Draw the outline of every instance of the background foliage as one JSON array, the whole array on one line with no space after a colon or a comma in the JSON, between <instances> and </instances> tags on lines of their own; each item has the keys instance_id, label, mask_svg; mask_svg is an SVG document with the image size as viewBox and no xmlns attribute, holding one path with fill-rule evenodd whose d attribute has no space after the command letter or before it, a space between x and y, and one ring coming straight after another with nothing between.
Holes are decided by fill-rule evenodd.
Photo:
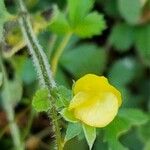
<instances>
[{"instance_id":1,"label":"background foliage","mask_svg":"<svg viewBox=\"0 0 150 150\"><path fill-rule=\"evenodd\" d=\"M47 55L50 63L53 57L58 44L63 39L63 35L73 30L75 34L73 35L60 59L57 71L55 77L57 83L71 89L73 81L88 73L93 73L99 75L104 75L109 78L109 81L121 91L123 99L122 109L113 122L105 128L97 130L97 138L93 148L95 150L106 150L110 149L115 150L123 150L127 149L132 150L150 150L150 144L150 69L149 71L150 63L150 0L96 0L93 10L92 17L88 16L90 18L87 23L86 17L84 22L78 13L88 14L91 8L85 9L88 4L81 4L79 11L75 10L76 2L68 7L73 15L69 16L64 15L68 12L66 1L56 0L25 0L26 4L31 15L34 28L39 40ZM1 98L12 103L15 108L17 121L21 130L22 139L24 139L28 149L49 149L49 145L53 148L53 135L49 133L49 119L44 113L36 114L31 105L31 101L38 87L37 77L25 44L23 41L19 27L15 21L4 23L13 18L10 14L16 14L16 9L14 0L5 0L8 12L3 8L3 4L0 0L0 36L3 54L5 59L5 65L8 73L9 95L7 90L0 91ZM79 149L83 150L88 148L79 124L74 126L65 122L61 120L61 125L63 134L67 133L66 140L72 139L66 143L65 149L70 150ZM0 99L0 141L1 149L8 150L12 148L12 142L5 113L2 107L2 102ZM103 14L106 24L106 28L100 35L99 27L104 25L104 22L98 23L102 16L98 16L97 12ZM55 10L59 14L51 23L52 9L53 4L59 5ZM36 96L42 92L44 94L38 99L39 104L47 91L38 91ZM0 71L0 85L2 76ZM40 109L47 109L47 105ZM44 17L48 21L42 21ZM6 40L2 39L5 34ZM45 26L46 22L50 25Z\"/></svg>"}]
</instances>

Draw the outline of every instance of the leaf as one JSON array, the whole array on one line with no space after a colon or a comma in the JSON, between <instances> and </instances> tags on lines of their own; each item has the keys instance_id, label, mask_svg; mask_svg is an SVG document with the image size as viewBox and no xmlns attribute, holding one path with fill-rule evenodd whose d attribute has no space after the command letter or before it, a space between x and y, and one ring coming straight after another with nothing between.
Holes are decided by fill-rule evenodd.
<instances>
[{"instance_id":1,"label":"leaf","mask_svg":"<svg viewBox=\"0 0 150 150\"><path fill-rule=\"evenodd\" d=\"M9 20L11 15L8 13L4 3L4 0L0 0L0 42L2 40L3 36L3 27L6 21L7 22Z\"/></svg>"},{"instance_id":2,"label":"leaf","mask_svg":"<svg viewBox=\"0 0 150 150\"><path fill-rule=\"evenodd\" d=\"M116 48L116 50L120 52L124 52L128 50L129 50L129 49L132 45L134 41L134 33L132 27L124 23L120 23L120 24L115 25L113 28L109 38L109 43Z\"/></svg>"},{"instance_id":3,"label":"leaf","mask_svg":"<svg viewBox=\"0 0 150 150\"><path fill-rule=\"evenodd\" d=\"M69 21L70 21L72 26L75 26L82 21L83 21L83 19L89 12L92 8L94 3L94 0L79 0L81 1L75 0L67 0L68 4L69 17Z\"/></svg>"},{"instance_id":4,"label":"leaf","mask_svg":"<svg viewBox=\"0 0 150 150\"><path fill-rule=\"evenodd\" d=\"M56 90L58 91L56 91L58 96L57 103L57 105L60 107L65 106L63 107L68 107L69 103L72 98L72 91L68 89L63 86L58 86Z\"/></svg>"},{"instance_id":5,"label":"leaf","mask_svg":"<svg viewBox=\"0 0 150 150\"><path fill-rule=\"evenodd\" d=\"M65 34L69 32L70 31L70 27L67 19L64 13L61 12L57 9L59 8L56 8L54 14L54 18L53 16L52 21L50 21L49 29L54 32L58 34Z\"/></svg>"},{"instance_id":6,"label":"leaf","mask_svg":"<svg viewBox=\"0 0 150 150\"><path fill-rule=\"evenodd\" d=\"M34 108L37 112L41 112L45 111L46 112L50 109L51 105L51 103L49 99L49 93L48 89L41 89L39 90L38 90L33 98L32 104Z\"/></svg>"},{"instance_id":7,"label":"leaf","mask_svg":"<svg viewBox=\"0 0 150 150\"><path fill-rule=\"evenodd\" d=\"M91 150L95 141L96 137L96 128L88 126L89 125L83 124L82 125L85 136L86 139L90 149Z\"/></svg>"},{"instance_id":8,"label":"leaf","mask_svg":"<svg viewBox=\"0 0 150 150\"><path fill-rule=\"evenodd\" d=\"M89 37L91 37L95 35L100 35L105 28L105 22L102 15L101 15L97 12L93 12L89 14L81 21L83 22L81 22L76 26L74 30L75 34L76 34L80 37L84 38Z\"/></svg>"},{"instance_id":9,"label":"leaf","mask_svg":"<svg viewBox=\"0 0 150 150\"><path fill-rule=\"evenodd\" d=\"M70 111L69 112L67 108L64 108L60 113L66 121L74 123L78 122L78 121Z\"/></svg>"},{"instance_id":10,"label":"leaf","mask_svg":"<svg viewBox=\"0 0 150 150\"><path fill-rule=\"evenodd\" d=\"M31 59L28 58L24 60L23 64L21 61L23 61L22 59L17 61L19 63L16 65L20 65L22 63L22 66L20 66L20 74L22 78L22 80L23 80L25 84L31 84L36 80L37 76L36 77L36 72ZM19 68L19 66L16 67ZM15 61L16 63L16 58Z\"/></svg>"},{"instance_id":11,"label":"leaf","mask_svg":"<svg viewBox=\"0 0 150 150\"><path fill-rule=\"evenodd\" d=\"M13 107L15 107L17 104L21 99L23 91L21 79L20 81L20 78L15 75L14 79L12 80L7 80L7 81L3 83L2 95L2 99L5 101L7 101L7 103Z\"/></svg>"},{"instance_id":12,"label":"leaf","mask_svg":"<svg viewBox=\"0 0 150 150\"><path fill-rule=\"evenodd\" d=\"M142 10L142 4L141 0L118 0L118 6L120 13L125 20L130 24L137 24L140 18L140 17Z\"/></svg>"},{"instance_id":13,"label":"leaf","mask_svg":"<svg viewBox=\"0 0 150 150\"><path fill-rule=\"evenodd\" d=\"M128 122L134 125L140 125L145 124L148 120L149 119L148 116L149 115L147 115L139 109L135 109L131 108L133 109L125 108L127 109L123 108L125 109L120 110L119 115L121 117L127 120L128 120Z\"/></svg>"},{"instance_id":14,"label":"leaf","mask_svg":"<svg viewBox=\"0 0 150 150\"><path fill-rule=\"evenodd\" d=\"M75 124L69 123L68 127L67 128L65 138L65 142L66 142L77 136L81 133L82 129L80 124L76 123Z\"/></svg>"},{"instance_id":15,"label":"leaf","mask_svg":"<svg viewBox=\"0 0 150 150\"><path fill-rule=\"evenodd\" d=\"M126 149L117 139L118 137L130 129L131 126L130 125L126 120L121 118L117 116L105 129L105 133L104 140L108 142L108 144L111 149L112 150L117 150L115 149L124 150Z\"/></svg>"},{"instance_id":16,"label":"leaf","mask_svg":"<svg viewBox=\"0 0 150 150\"><path fill-rule=\"evenodd\" d=\"M140 126L142 124L146 123L148 120L148 116L139 109L133 109L123 108L123 109L119 111L118 115L108 126L104 128L105 134L104 138L108 143L110 148L113 150L120 149L118 150L123 150L127 149L118 141L119 136L120 136L128 131L131 127L136 125Z\"/></svg>"},{"instance_id":17,"label":"leaf","mask_svg":"<svg viewBox=\"0 0 150 150\"><path fill-rule=\"evenodd\" d=\"M77 47L70 51L65 52L61 58L60 62L63 67L73 75L76 79L79 78L88 73L101 74L102 74L106 65L106 54L104 50L95 46L96 45L90 44L84 44Z\"/></svg>"},{"instance_id":18,"label":"leaf","mask_svg":"<svg viewBox=\"0 0 150 150\"><path fill-rule=\"evenodd\" d=\"M136 28L135 33L135 45L139 54L141 57L143 61L146 65L150 66L150 37L149 39L150 35L150 24L147 24L147 25Z\"/></svg>"},{"instance_id":19,"label":"leaf","mask_svg":"<svg viewBox=\"0 0 150 150\"><path fill-rule=\"evenodd\" d=\"M109 75L108 74L110 82L116 86L119 87L123 86L131 82L135 75L137 71L137 69L139 69L138 65L134 58L131 57L127 58L121 59L114 63L112 67L110 68Z\"/></svg>"}]
</instances>

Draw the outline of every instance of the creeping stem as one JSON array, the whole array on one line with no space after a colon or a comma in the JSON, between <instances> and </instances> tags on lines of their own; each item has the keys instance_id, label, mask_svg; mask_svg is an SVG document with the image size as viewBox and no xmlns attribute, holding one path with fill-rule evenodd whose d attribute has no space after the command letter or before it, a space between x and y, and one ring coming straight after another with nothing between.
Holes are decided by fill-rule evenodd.
<instances>
[{"instance_id":1,"label":"creeping stem","mask_svg":"<svg viewBox=\"0 0 150 150\"><path fill-rule=\"evenodd\" d=\"M62 150L63 148L62 149L61 135L59 126L57 118L57 112L55 104L55 98L52 94L52 88L56 87L56 84L52 76L52 72L51 72L47 57L37 39L33 31L29 16L26 8L22 0L17 0L18 4L19 11L21 15L19 21L20 25L24 38L26 42L34 64L38 75L41 86L41 87L50 89L49 90L49 95L52 107L50 113L52 119L54 131L55 136L56 140L57 148L58 150Z\"/></svg>"}]
</instances>

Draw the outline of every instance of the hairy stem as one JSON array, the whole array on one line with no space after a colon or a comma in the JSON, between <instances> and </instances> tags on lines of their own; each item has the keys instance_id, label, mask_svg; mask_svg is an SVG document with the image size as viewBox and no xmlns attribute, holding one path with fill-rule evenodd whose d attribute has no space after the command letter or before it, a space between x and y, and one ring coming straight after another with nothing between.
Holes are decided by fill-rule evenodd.
<instances>
[{"instance_id":1,"label":"hairy stem","mask_svg":"<svg viewBox=\"0 0 150 150\"><path fill-rule=\"evenodd\" d=\"M3 99L2 104L3 102L3 106L7 115L8 123L9 121L9 126L13 141L14 145L16 150L24 150L24 147L21 141L21 138L19 128L15 121L15 113L13 107L10 103L11 99L11 94L9 90L9 86L8 82L7 75L5 68L3 64L2 58L1 56L1 52L0 55L0 66L3 76L3 87L2 87L5 92L7 92L7 98Z\"/></svg>"},{"instance_id":2,"label":"hairy stem","mask_svg":"<svg viewBox=\"0 0 150 150\"><path fill-rule=\"evenodd\" d=\"M52 62L52 67L53 75L55 75L57 70L58 63L59 59L61 56L66 46L69 41L69 40L71 37L72 33L68 33L64 38L56 50L56 51L53 57Z\"/></svg>"},{"instance_id":3,"label":"hairy stem","mask_svg":"<svg viewBox=\"0 0 150 150\"><path fill-rule=\"evenodd\" d=\"M58 150L62 150L63 148L62 149L61 135L59 126L57 118L57 111L55 105L55 98L52 94L51 89L55 87L56 85L54 80L52 76L52 72L51 72L47 57L39 43L33 31L29 16L24 4L22 1L23 0L17 0L19 9L21 14L22 14L19 20L20 25L23 35L28 47L30 53L32 57L33 61L34 64L39 77L39 82L40 80L41 87L48 88L49 90L49 97L51 101L52 108L50 113L52 120L53 124L54 132L56 139L57 148Z\"/></svg>"}]
</instances>

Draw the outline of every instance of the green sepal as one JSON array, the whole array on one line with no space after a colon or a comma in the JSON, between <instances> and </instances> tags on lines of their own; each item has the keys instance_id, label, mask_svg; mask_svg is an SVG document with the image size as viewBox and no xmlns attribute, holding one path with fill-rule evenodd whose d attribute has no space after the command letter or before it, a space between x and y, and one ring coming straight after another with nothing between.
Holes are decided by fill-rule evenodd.
<instances>
[{"instance_id":1,"label":"green sepal","mask_svg":"<svg viewBox=\"0 0 150 150\"><path fill-rule=\"evenodd\" d=\"M82 124L83 129L85 137L90 149L91 150L95 141L96 137L96 128L94 127L89 126L85 124Z\"/></svg>"}]
</instances>

